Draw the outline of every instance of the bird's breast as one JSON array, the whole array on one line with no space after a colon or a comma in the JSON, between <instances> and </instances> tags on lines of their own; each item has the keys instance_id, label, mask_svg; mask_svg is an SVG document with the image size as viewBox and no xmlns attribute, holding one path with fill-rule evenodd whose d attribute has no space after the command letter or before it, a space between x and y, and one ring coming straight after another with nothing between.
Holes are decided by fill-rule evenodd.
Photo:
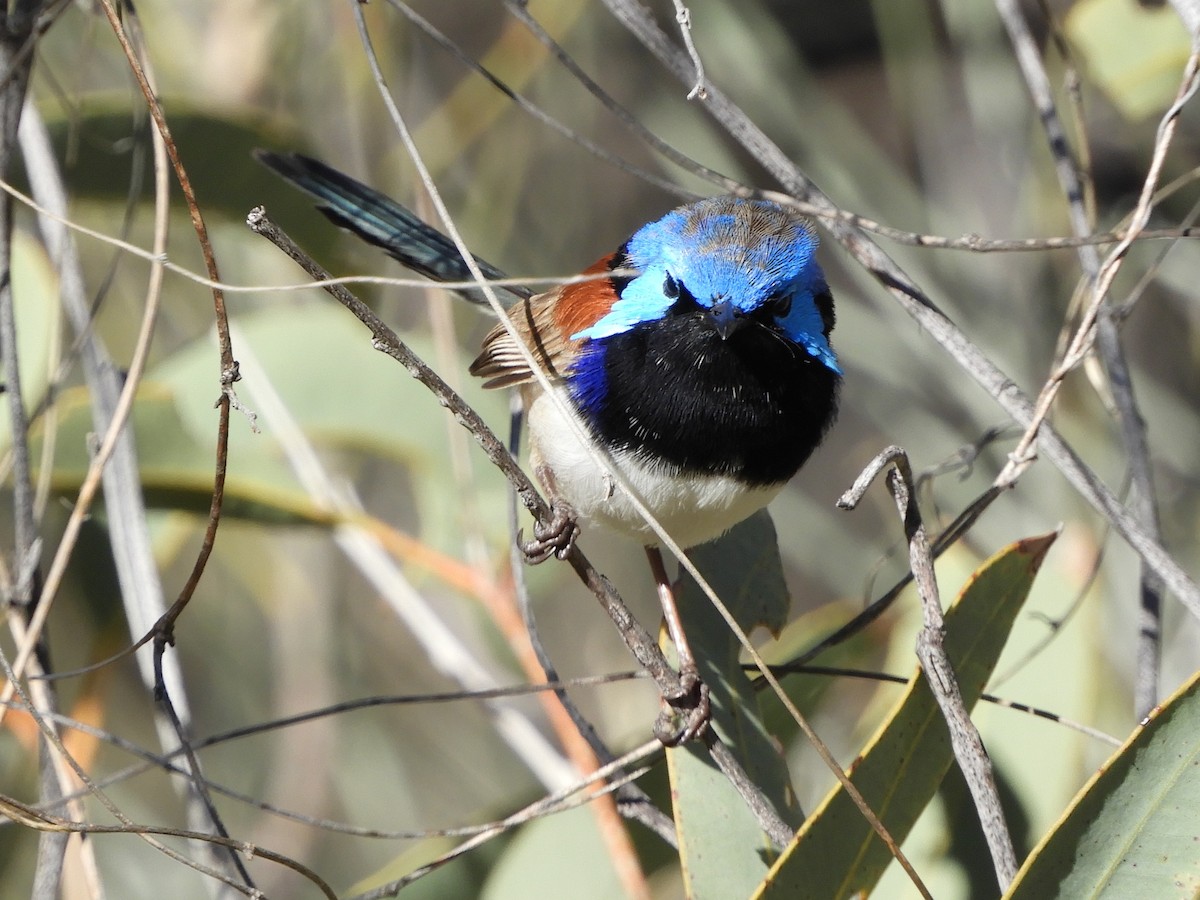
<instances>
[{"instance_id":1,"label":"bird's breast","mask_svg":"<svg viewBox=\"0 0 1200 900\"><path fill-rule=\"evenodd\" d=\"M605 339L587 342L580 349L565 382L573 402L596 441L611 450L626 452L659 468L692 477L727 476L749 486L770 486L790 480L821 440L836 414L839 376L798 345L762 327L747 326L724 340L700 316L666 318Z\"/></svg>"},{"instance_id":2,"label":"bird's breast","mask_svg":"<svg viewBox=\"0 0 1200 900\"><path fill-rule=\"evenodd\" d=\"M630 498L630 489L681 546L690 547L710 541L766 505L780 492L784 482L752 486L734 475L714 473L682 473L675 467L658 462L633 449L616 447L606 451L596 442L584 438L547 394L538 394L527 409L533 467L545 466L553 474L555 491L572 505L585 524L599 525L633 537L643 544L654 545L660 542ZM615 479L590 451L587 443L601 452L621 475ZM559 398L571 409L569 395L560 389ZM576 423L586 436L589 427L577 416Z\"/></svg>"}]
</instances>

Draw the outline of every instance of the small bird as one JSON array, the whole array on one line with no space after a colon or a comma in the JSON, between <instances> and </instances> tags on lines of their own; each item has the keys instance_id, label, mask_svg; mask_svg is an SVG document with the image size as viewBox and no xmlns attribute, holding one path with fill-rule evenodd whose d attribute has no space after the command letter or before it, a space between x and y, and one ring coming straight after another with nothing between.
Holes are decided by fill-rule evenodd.
<instances>
[{"instance_id":1,"label":"small bird","mask_svg":"<svg viewBox=\"0 0 1200 900\"><path fill-rule=\"evenodd\" d=\"M555 518L522 547L532 563L567 553L576 534L575 517L633 537L646 546L689 691L699 681L670 594L656 535L631 502L625 486L630 487L679 545L686 548L711 541L770 502L819 445L835 417L841 370L828 340L835 321L833 298L815 256L818 240L810 222L787 207L765 200L720 196L684 205L641 227L615 251L584 271L596 279L564 285L534 296L516 290L508 314L516 333L591 442L622 476L617 480L593 458L562 409L537 381L515 338L500 324L488 333L470 370L490 387L518 387L527 413L532 467L554 504ZM418 272L440 281L467 281L472 277L453 242L391 199L312 158L257 151L261 162L314 198L325 215ZM503 277L497 268L477 259L486 278ZM697 715L686 738L704 729Z\"/></svg>"}]
</instances>

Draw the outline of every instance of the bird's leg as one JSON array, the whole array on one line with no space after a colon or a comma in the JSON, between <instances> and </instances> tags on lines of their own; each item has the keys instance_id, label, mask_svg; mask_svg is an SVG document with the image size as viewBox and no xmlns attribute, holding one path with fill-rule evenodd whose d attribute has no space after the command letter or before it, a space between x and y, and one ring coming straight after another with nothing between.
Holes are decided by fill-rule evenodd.
<instances>
[{"instance_id":1,"label":"bird's leg","mask_svg":"<svg viewBox=\"0 0 1200 900\"><path fill-rule=\"evenodd\" d=\"M711 707L708 687L702 681L679 616L671 583L666 571L661 551L656 547L645 548L670 637L676 648L679 660L680 693L676 696L663 695L666 707L655 723L654 731L665 746L673 746L690 741L702 735L708 726L711 716Z\"/></svg>"},{"instance_id":2,"label":"bird's leg","mask_svg":"<svg viewBox=\"0 0 1200 900\"><path fill-rule=\"evenodd\" d=\"M534 539L528 541L524 540L522 531L517 534L517 544L529 565L540 564L553 556L563 561L570 553L580 532L574 509L559 497L557 486L553 473L545 465L537 465L534 472L550 499L552 515L548 522L534 522Z\"/></svg>"}]
</instances>

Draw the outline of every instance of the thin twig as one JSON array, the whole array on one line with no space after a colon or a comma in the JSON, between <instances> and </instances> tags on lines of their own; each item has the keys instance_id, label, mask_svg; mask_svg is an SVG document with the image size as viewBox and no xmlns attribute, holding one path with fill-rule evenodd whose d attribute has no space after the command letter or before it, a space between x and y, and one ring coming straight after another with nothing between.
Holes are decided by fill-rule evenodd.
<instances>
[{"instance_id":1,"label":"thin twig","mask_svg":"<svg viewBox=\"0 0 1200 900\"><path fill-rule=\"evenodd\" d=\"M524 0L502 0L505 9L526 27L532 36L542 44L578 83L594 97L600 105L618 119L630 133L681 169L730 193L749 192L741 183L696 161L669 144L647 127L631 112L608 93L593 79L584 70L530 13Z\"/></svg>"},{"instance_id":2,"label":"thin twig","mask_svg":"<svg viewBox=\"0 0 1200 900\"><path fill-rule=\"evenodd\" d=\"M1106 370L1126 452L1132 484L1132 512L1152 539L1162 540L1144 423L1134 393L1132 376L1124 353L1108 293L1098 285L1101 267L1099 254L1095 246L1082 246L1078 251L1085 283L1093 288L1095 334L1092 338ZM1071 155L1056 107L1047 74L1023 14L1015 0L996 0L996 5L1016 51L1018 61L1055 160L1056 173L1066 199L1072 228L1077 235L1085 235L1093 229L1086 197L1091 196L1090 181L1086 189ZM1135 685L1135 715L1141 719L1156 704L1161 634L1162 578L1143 562L1140 581L1139 626L1136 637L1137 675ZM1148 173L1140 206L1129 232L1135 232L1148 221L1149 206L1158 178ZM1168 130L1160 128L1152 171L1163 157L1171 136ZM1061 368L1050 375L1051 380L1065 376L1066 370ZM1114 276L1118 257L1110 257Z\"/></svg>"},{"instance_id":3,"label":"thin twig","mask_svg":"<svg viewBox=\"0 0 1200 900\"><path fill-rule=\"evenodd\" d=\"M25 709L29 712L43 737L55 750L58 758L65 762L84 786L88 794L96 800L121 824L117 826L109 826L101 830L126 832L136 835L147 844L169 858L248 895L249 889L223 872L188 858L151 836L165 830L150 828L141 830L99 786L67 750L48 717L41 715L39 709L18 681L8 658L0 647L0 671L13 684ZM59 834L74 830L73 826L68 828L65 820L49 830ZM209 836L208 840L216 841L227 847L235 842L228 839ZM7 806L8 798L0 797L0 806ZM96 829L81 825L83 831ZM10 704L4 703L3 707L6 711ZM4 813L9 814L11 809L5 808Z\"/></svg>"},{"instance_id":4,"label":"thin twig","mask_svg":"<svg viewBox=\"0 0 1200 900\"><path fill-rule=\"evenodd\" d=\"M37 610L41 593L41 541L39 537L28 438L29 419L21 386L19 341L12 268L13 202L7 195L0 204L0 348L13 458L12 485L13 546L11 595L3 599L15 639L25 642L38 657L35 666L38 672L49 669L48 649L40 635L29 634L28 623ZM0 89L0 178L8 179L17 151L19 126L33 62L34 22L39 2L26 0L0 13L0 70L6 78ZM66 835L43 833L39 839L34 874L34 893L39 896L59 895L67 847ZM44 803L57 804L70 786L62 782L52 740L40 741L40 786ZM51 685L33 684L40 710L57 711L57 697Z\"/></svg>"},{"instance_id":5,"label":"thin twig","mask_svg":"<svg viewBox=\"0 0 1200 900\"><path fill-rule=\"evenodd\" d=\"M94 433L105 436L91 467L103 473L106 518L123 602L134 637L145 632L165 607L149 537L132 434L125 424L146 363L161 290L161 267L153 268L145 309L133 356L122 378L92 326L92 310L86 294L82 265L71 232L56 220L41 216L38 222L47 251L59 276L60 302L76 332L76 344L90 396ZM43 120L34 104L27 102L20 128L22 152L32 191L45 206L65 215L69 201ZM31 622L29 639L40 635L58 590L90 503L73 506L70 525L65 529L54 554L35 620ZM158 227L154 241L165 245L168 195L165 180L157 196ZM147 689L153 689L153 670L147 655L138 657L139 669ZM164 719L155 721L164 747L175 743ZM89 868L95 868L93 841L81 840ZM14 670L23 672L28 643L20 647ZM181 677L176 669L173 681L181 686ZM82 807L71 815L82 818ZM91 879L99 886L98 871Z\"/></svg>"},{"instance_id":6,"label":"thin twig","mask_svg":"<svg viewBox=\"0 0 1200 900\"><path fill-rule=\"evenodd\" d=\"M596 793L615 790L623 779L615 779L614 775L661 751L661 744L657 741L650 741L624 755L619 759L591 774L586 782L542 798L461 844L445 854L402 877L370 891L353 896L348 900L374 900L394 896L406 886L436 870L447 863L510 829L549 814L591 802ZM585 794L575 802L570 802L570 796L583 792L589 782L606 781L605 785ZM639 777L642 772L635 771L622 777L628 779Z\"/></svg>"},{"instance_id":7,"label":"thin twig","mask_svg":"<svg viewBox=\"0 0 1200 900\"><path fill-rule=\"evenodd\" d=\"M692 25L690 9L680 0L673 0L676 12L676 21L679 26L682 39L687 52L695 69L695 76L693 85L687 95L687 100L698 99L702 101L708 98L704 68L692 36Z\"/></svg>"},{"instance_id":8,"label":"thin twig","mask_svg":"<svg viewBox=\"0 0 1200 900\"><path fill-rule=\"evenodd\" d=\"M886 479L902 520L910 554L910 565L922 605L923 627L918 636L916 652L927 683L941 711L948 728L952 749L975 803L1001 891L1006 891L1017 871L1016 856L1000 802L991 762L977 730L967 711L958 682L943 645L945 626L932 557L923 522L916 500L911 468L905 450L892 446L879 453L864 470L852 489L839 500L839 505L851 508L858 503L870 482L886 467L891 466Z\"/></svg>"},{"instance_id":9,"label":"thin twig","mask_svg":"<svg viewBox=\"0 0 1200 900\"><path fill-rule=\"evenodd\" d=\"M212 293L220 356L220 391L216 406L218 413L214 483L207 524L191 573L175 600L155 624L153 632L155 686L154 697L160 712L171 724L187 756L189 769L197 775L192 782L194 793L204 808L205 823L224 839L229 837L214 803L204 787L199 761L189 747L187 731L174 705L165 676L163 657L175 640L174 625L194 594L212 553L223 504L228 452L230 410L238 404L233 385L238 379L238 367L233 357L223 293L215 288ZM143 97L183 195L209 278L219 281L219 272L205 223L188 176L171 133L158 97L122 18L110 0L102 0L103 10ZM253 891L253 882L240 856L230 850L227 861L236 871L242 883Z\"/></svg>"},{"instance_id":10,"label":"thin twig","mask_svg":"<svg viewBox=\"0 0 1200 900\"><path fill-rule=\"evenodd\" d=\"M537 624L525 575L526 565L517 543L514 539L510 544L510 569L518 605L526 630L530 647L547 683L560 682L559 674L542 640ZM621 815L641 823L674 848L678 849L678 839L672 819L656 807L648 795L636 784L629 782L616 791L614 798ZM610 763L616 758L564 687L554 689L555 696L576 730L600 763ZM510 413L509 451L514 458L519 458L520 436L524 418L519 399L514 393ZM509 490L509 529L512 536L517 535L519 510L515 493Z\"/></svg>"},{"instance_id":11,"label":"thin twig","mask_svg":"<svg viewBox=\"0 0 1200 900\"><path fill-rule=\"evenodd\" d=\"M1200 237L1200 228L1190 225L1161 229L1146 229L1134 234L1119 230L1080 237L1058 236L1016 239L988 239L974 234L957 238L913 232L888 226L855 213L806 202L777 191L751 189L729 180L718 183L727 192L750 198L763 197L794 208L800 213L829 222L838 222L876 234L903 245L930 249L985 253L992 252L1010 253L1073 249L1086 245L1117 244L1129 238L1136 244L1152 241L1173 241ZM72 231L154 265L161 265L164 270L202 287L234 294L259 294L265 289L262 284L239 284L213 279L172 261L165 255L139 246L55 213L0 178L0 189L36 213L59 222ZM536 286L551 287L609 278L621 271L599 274L545 275L481 279L490 286L507 288L518 294ZM348 285L374 285L410 288L428 286L424 278L353 275L328 279L333 283ZM1155 204L1200 178L1200 168L1186 173L1155 194ZM271 283L271 291L290 292L305 291L322 285L310 281L291 284ZM445 289L464 292L477 289L480 281L438 282Z\"/></svg>"},{"instance_id":12,"label":"thin twig","mask_svg":"<svg viewBox=\"0 0 1200 900\"><path fill-rule=\"evenodd\" d=\"M714 728L709 727L704 733L702 739L713 761L746 803L760 827L778 849L787 848L794 837L794 829L784 821L766 797L744 770L729 747L717 738Z\"/></svg>"},{"instance_id":13,"label":"thin twig","mask_svg":"<svg viewBox=\"0 0 1200 900\"><path fill-rule=\"evenodd\" d=\"M691 199L695 196L674 182L642 167L636 166L613 152L590 140L529 100L510 86L402 0L385 0L388 4L398 11L439 46L451 54L465 66L479 75L522 110L546 127L561 134L597 158L667 193Z\"/></svg>"},{"instance_id":14,"label":"thin twig","mask_svg":"<svg viewBox=\"0 0 1200 900\"><path fill-rule=\"evenodd\" d=\"M802 665L814 659L822 653L854 636L886 611L913 579L911 571L904 575L889 589L850 620L791 661L788 665ZM934 541L932 549L933 558L937 559L970 529L1002 493L994 487L989 487L969 504L950 525L942 531ZM839 508L849 509L839 501ZM857 481L853 490L859 485Z\"/></svg>"},{"instance_id":15,"label":"thin twig","mask_svg":"<svg viewBox=\"0 0 1200 900\"><path fill-rule=\"evenodd\" d=\"M193 749L200 750L249 736L253 736L360 710L391 706L406 706L460 702L476 703L493 699L534 696L571 686L598 685L641 678L645 672L627 672L578 678L552 684L525 684L504 686L478 691L457 691L426 694L370 696L333 704L271 720L262 721L192 740ZM291 811L207 779L205 784L210 790L258 809L293 821L340 834L386 840L413 840L441 836L469 836L491 828L493 823L414 830L386 830L353 825ZM59 713L44 715L47 720L104 741L144 761L94 780L93 784L100 789L129 780L155 768L175 774L188 774L183 767L171 761L184 755L182 747L165 754L151 752L122 737ZM7 706L16 711L29 711L22 702L10 702ZM89 791L83 790L66 795L67 800L88 796Z\"/></svg>"},{"instance_id":16,"label":"thin twig","mask_svg":"<svg viewBox=\"0 0 1200 900\"><path fill-rule=\"evenodd\" d=\"M313 871L286 856L262 847L205 832L198 832L140 824L129 822L118 825L104 825L70 820L48 814L10 797L0 795L0 815L44 833L66 836L73 834L136 834L146 838L150 835L158 835L182 838L218 845L231 853L243 854L248 858L260 857L292 869L318 888L330 900L338 900L337 895L330 886ZM236 883L222 880L248 897L261 898L259 893ZM215 878L222 878L216 870L207 870L190 861L181 860Z\"/></svg>"}]
</instances>

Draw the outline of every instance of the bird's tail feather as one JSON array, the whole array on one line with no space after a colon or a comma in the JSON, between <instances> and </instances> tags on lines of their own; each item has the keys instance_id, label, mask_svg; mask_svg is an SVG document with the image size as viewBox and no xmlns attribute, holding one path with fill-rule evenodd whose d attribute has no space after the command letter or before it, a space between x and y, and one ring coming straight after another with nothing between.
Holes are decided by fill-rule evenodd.
<instances>
[{"instance_id":1,"label":"bird's tail feather","mask_svg":"<svg viewBox=\"0 0 1200 900\"><path fill-rule=\"evenodd\" d=\"M438 281L470 281L473 277L456 246L447 236L425 223L396 201L319 161L300 154L279 154L257 149L254 156L270 169L318 201L317 208L333 222L383 250L412 270ZM485 261L474 257L485 278L496 279L505 277L501 271ZM484 303L483 294L477 290L466 289L459 292L472 302ZM525 297L528 293L517 288L505 288L511 293Z\"/></svg>"}]
</instances>

